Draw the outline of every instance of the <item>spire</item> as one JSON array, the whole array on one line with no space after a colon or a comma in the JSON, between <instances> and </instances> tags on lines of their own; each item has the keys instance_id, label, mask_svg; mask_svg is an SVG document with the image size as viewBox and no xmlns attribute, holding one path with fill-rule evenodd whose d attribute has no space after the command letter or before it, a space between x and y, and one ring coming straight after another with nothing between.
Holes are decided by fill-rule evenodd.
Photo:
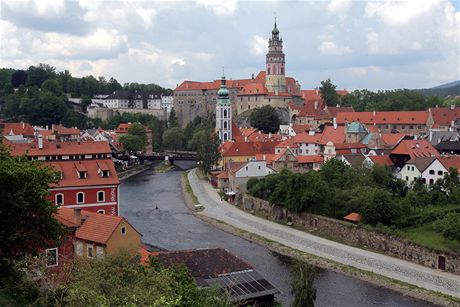
<instances>
[{"instance_id":1,"label":"spire","mask_svg":"<svg viewBox=\"0 0 460 307\"><path fill-rule=\"evenodd\" d=\"M276 16L275 18L274 27L272 31L272 35L277 36L279 34L279 30L277 29Z\"/></svg>"},{"instance_id":2,"label":"spire","mask_svg":"<svg viewBox=\"0 0 460 307\"><path fill-rule=\"evenodd\" d=\"M226 85L226 81L224 69L224 66L222 66L222 72L221 83L221 87Z\"/></svg>"},{"instance_id":3,"label":"spire","mask_svg":"<svg viewBox=\"0 0 460 307\"><path fill-rule=\"evenodd\" d=\"M220 88L217 93L218 97L218 99L217 103L220 104L229 103L229 97L228 99L229 93L229 92L226 86L226 80L224 72L224 67L222 67L222 71L221 84Z\"/></svg>"}]
</instances>

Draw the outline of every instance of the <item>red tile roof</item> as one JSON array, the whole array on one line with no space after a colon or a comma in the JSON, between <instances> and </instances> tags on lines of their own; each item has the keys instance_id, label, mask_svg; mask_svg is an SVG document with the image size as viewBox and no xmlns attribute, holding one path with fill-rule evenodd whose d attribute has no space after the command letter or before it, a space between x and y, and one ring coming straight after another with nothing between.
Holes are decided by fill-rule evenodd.
<instances>
[{"instance_id":1,"label":"red tile roof","mask_svg":"<svg viewBox=\"0 0 460 307\"><path fill-rule=\"evenodd\" d=\"M291 152L289 148L285 148L281 150L280 153L279 153L272 157L272 162L275 161L279 161L286 153L288 150L296 159L297 161L297 157Z\"/></svg>"},{"instance_id":2,"label":"red tile roof","mask_svg":"<svg viewBox=\"0 0 460 307\"><path fill-rule=\"evenodd\" d=\"M216 177L220 179L228 179L229 177L228 171L223 171L219 173Z\"/></svg>"},{"instance_id":3,"label":"red tile roof","mask_svg":"<svg viewBox=\"0 0 460 307\"><path fill-rule=\"evenodd\" d=\"M8 146L10 147L12 155L22 155L27 153L27 157L54 156L83 155L98 154L111 154L110 145L104 141L97 142L93 141L79 142L50 142L43 140L43 149L39 149L36 141L29 144L23 143L9 143Z\"/></svg>"},{"instance_id":4,"label":"red tile roof","mask_svg":"<svg viewBox=\"0 0 460 307\"><path fill-rule=\"evenodd\" d=\"M367 157L369 157L369 158L373 163L378 165L391 167L394 165L389 156L390 155L379 155L371 156L373 155Z\"/></svg>"},{"instance_id":5,"label":"red tile roof","mask_svg":"<svg viewBox=\"0 0 460 307\"><path fill-rule=\"evenodd\" d=\"M362 219L361 215L358 213L352 212L354 213L351 213L344 217L344 221L345 220L353 222L360 222Z\"/></svg>"},{"instance_id":6,"label":"red tile roof","mask_svg":"<svg viewBox=\"0 0 460 307\"><path fill-rule=\"evenodd\" d=\"M132 126L132 123L120 123L116 129L116 133L128 133L129 128Z\"/></svg>"},{"instance_id":7,"label":"red tile roof","mask_svg":"<svg viewBox=\"0 0 460 307\"><path fill-rule=\"evenodd\" d=\"M296 134L303 133L307 132L310 128L310 125L304 124L294 124L292 127L292 128Z\"/></svg>"},{"instance_id":8,"label":"red tile roof","mask_svg":"<svg viewBox=\"0 0 460 307\"><path fill-rule=\"evenodd\" d=\"M318 144L320 143L323 136L323 134L321 133L315 133L315 135L310 135L307 133L299 133L301 134L297 134L292 138L293 142L297 143L298 144Z\"/></svg>"},{"instance_id":9,"label":"red tile roof","mask_svg":"<svg viewBox=\"0 0 460 307\"><path fill-rule=\"evenodd\" d=\"M397 133L384 133L386 134L382 134L382 139L385 144L389 145L394 146L400 142L406 135L407 134Z\"/></svg>"},{"instance_id":10,"label":"red tile roof","mask_svg":"<svg viewBox=\"0 0 460 307\"><path fill-rule=\"evenodd\" d=\"M266 161L267 164L270 164L275 156L277 155L275 154L256 154L255 158L256 158L257 161Z\"/></svg>"},{"instance_id":11,"label":"red tile roof","mask_svg":"<svg viewBox=\"0 0 460 307\"><path fill-rule=\"evenodd\" d=\"M68 128L64 126L60 125L54 125L53 124L52 129L49 130L53 133L53 132L59 135L80 135L80 129L76 128Z\"/></svg>"},{"instance_id":12,"label":"red tile roof","mask_svg":"<svg viewBox=\"0 0 460 307\"><path fill-rule=\"evenodd\" d=\"M297 156L297 159L300 164L315 163L322 163L324 162L324 158L322 156L318 155L311 155L307 156Z\"/></svg>"},{"instance_id":13,"label":"red tile roof","mask_svg":"<svg viewBox=\"0 0 460 307\"><path fill-rule=\"evenodd\" d=\"M422 157L439 156L439 152L426 140L402 140L393 150L390 154L403 155L408 155L412 158L418 157Z\"/></svg>"},{"instance_id":14,"label":"red tile roof","mask_svg":"<svg viewBox=\"0 0 460 307\"><path fill-rule=\"evenodd\" d=\"M459 174L460 174L460 156L451 156L445 157L447 156L441 156L443 157L438 157L438 159L444 167L448 170L452 167L452 168L456 168Z\"/></svg>"},{"instance_id":15,"label":"red tile roof","mask_svg":"<svg viewBox=\"0 0 460 307\"><path fill-rule=\"evenodd\" d=\"M109 159L104 160L100 159L95 160L91 159L92 160L86 160L76 161L72 160L50 161L46 161L45 164L50 166L62 173L62 179L57 184L53 184L52 187L69 187L109 185L118 185L119 181L113 162ZM102 177L99 173L99 164L103 164L109 172L109 177ZM86 178L78 178L77 170L80 171L87 171Z\"/></svg>"},{"instance_id":16,"label":"red tile roof","mask_svg":"<svg viewBox=\"0 0 460 307\"><path fill-rule=\"evenodd\" d=\"M279 141L253 142L249 141L250 142L235 141L233 142L227 142L220 146L220 151L223 157L238 156L254 156L257 154L264 154L262 153L270 154L274 153L276 146L281 142Z\"/></svg>"},{"instance_id":17,"label":"red tile roof","mask_svg":"<svg viewBox=\"0 0 460 307\"><path fill-rule=\"evenodd\" d=\"M21 122L19 123L0 123L0 129L2 133L3 136L10 134L11 132L16 135L22 135L26 137L34 137L34 130L32 126L30 124Z\"/></svg>"},{"instance_id":18,"label":"red tile roof","mask_svg":"<svg viewBox=\"0 0 460 307\"><path fill-rule=\"evenodd\" d=\"M322 136L320 143L324 145L328 143L330 141L335 144L342 143L346 142L345 141L345 135L346 127L344 126L338 126L335 128L332 126L326 126L323 131Z\"/></svg>"},{"instance_id":19,"label":"red tile roof","mask_svg":"<svg viewBox=\"0 0 460 307\"><path fill-rule=\"evenodd\" d=\"M360 122L366 124L411 124L424 125L427 123L429 114L428 111L386 111L384 112L339 112L337 115L337 123L341 124L353 122Z\"/></svg>"},{"instance_id":20,"label":"red tile roof","mask_svg":"<svg viewBox=\"0 0 460 307\"><path fill-rule=\"evenodd\" d=\"M238 92L238 95L266 95L268 94L268 90L266 88L263 83L261 83L252 82L244 85L242 89Z\"/></svg>"},{"instance_id":21,"label":"red tile roof","mask_svg":"<svg viewBox=\"0 0 460 307\"><path fill-rule=\"evenodd\" d=\"M452 108L448 107L436 108L432 108L430 109L433 119L435 125L440 126L445 126L450 127L453 121L455 122L456 119L460 118L460 106L457 106Z\"/></svg>"},{"instance_id":22,"label":"red tile roof","mask_svg":"<svg viewBox=\"0 0 460 307\"><path fill-rule=\"evenodd\" d=\"M77 221L74 209L62 207L58 209L57 215L57 219L64 222L63 223L78 225L75 236L78 239L102 244L106 244L111 237L113 233L121 222L124 221L129 224L127 220L120 216L114 216L83 210L81 212L82 222Z\"/></svg>"}]
</instances>

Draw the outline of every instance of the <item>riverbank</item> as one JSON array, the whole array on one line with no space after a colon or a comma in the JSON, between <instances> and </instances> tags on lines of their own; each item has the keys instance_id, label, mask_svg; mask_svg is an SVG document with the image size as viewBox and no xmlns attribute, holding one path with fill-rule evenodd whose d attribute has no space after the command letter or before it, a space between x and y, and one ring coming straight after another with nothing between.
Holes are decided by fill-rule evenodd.
<instances>
[{"instance_id":1,"label":"riverbank","mask_svg":"<svg viewBox=\"0 0 460 307\"><path fill-rule=\"evenodd\" d=\"M131 169L117 173L119 180L122 181L127 179L144 171L151 168L154 164L155 166L155 162L145 161L143 165L137 165Z\"/></svg>"},{"instance_id":2,"label":"riverbank","mask_svg":"<svg viewBox=\"0 0 460 307\"><path fill-rule=\"evenodd\" d=\"M332 260L310 254L274 241L258 235L230 225L220 220L199 214L195 211L195 216L220 229L266 247L272 251L287 257L293 258L307 262L318 267L326 269L368 282L372 284L390 289L407 296L424 300L431 303L443 306L460 306L460 300L434 291L423 289L413 285L387 277L339 263ZM192 195L196 198L192 191L191 196L187 188L190 184L186 176L182 176L181 183L183 196L188 207L193 211L195 203L192 199Z\"/></svg>"}]
</instances>

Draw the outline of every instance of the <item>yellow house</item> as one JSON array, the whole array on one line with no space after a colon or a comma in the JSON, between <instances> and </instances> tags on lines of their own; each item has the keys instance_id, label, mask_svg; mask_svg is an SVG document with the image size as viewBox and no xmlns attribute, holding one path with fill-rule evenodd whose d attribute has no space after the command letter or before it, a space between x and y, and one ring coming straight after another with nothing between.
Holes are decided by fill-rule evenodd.
<instances>
[{"instance_id":1,"label":"yellow house","mask_svg":"<svg viewBox=\"0 0 460 307\"><path fill-rule=\"evenodd\" d=\"M125 250L134 256L138 253L141 247L141 234L124 218L120 216L114 216L78 209L60 208L57 215L59 220L63 220L72 223L76 228L74 240L74 254L78 257L92 258L101 257L114 254L121 250Z\"/></svg>"}]
</instances>

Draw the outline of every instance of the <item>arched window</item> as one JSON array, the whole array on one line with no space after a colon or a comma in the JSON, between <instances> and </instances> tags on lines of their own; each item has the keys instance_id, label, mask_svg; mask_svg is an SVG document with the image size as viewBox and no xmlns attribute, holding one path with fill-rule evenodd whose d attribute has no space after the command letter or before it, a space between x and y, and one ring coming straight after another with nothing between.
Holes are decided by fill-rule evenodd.
<instances>
[{"instance_id":1,"label":"arched window","mask_svg":"<svg viewBox=\"0 0 460 307\"><path fill-rule=\"evenodd\" d=\"M224 133L223 136L223 140L226 141L227 139L227 133Z\"/></svg>"},{"instance_id":2,"label":"arched window","mask_svg":"<svg viewBox=\"0 0 460 307\"><path fill-rule=\"evenodd\" d=\"M101 209L97 211L97 213L104 214L105 214L105 210Z\"/></svg>"},{"instance_id":3,"label":"arched window","mask_svg":"<svg viewBox=\"0 0 460 307\"><path fill-rule=\"evenodd\" d=\"M84 199L85 197L84 192L78 192L76 196L77 196L77 204L79 204L84 203Z\"/></svg>"},{"instance_id":4,"label":"arched window","mask_svg":"<svg viewBox=\"0 0 460 307\"><path fill-rule=\"evenodd\" d=\"M105 200L105 192L103 191L98 191L97 194L97 202L104 202Z\"/></svg>"},{"instance_id":5,"label":"arched window","mask_svg":"<svg viewBox=\"0 0 460 307\"><path fill-rule=\"evenodd\" d=\"M227 111L225 108L223 112L223 117L226 118L227 118Z\"/></svg>"},{"instance_id":6,"label":"arched window","mask_svg":"<svg viewBox=\"0 0 460 307\"><path fill-rule=\"evenodd\" d=\"M227 129L227 121L224 121L224 129Z\"/></svg>"},{"instance_id":7,"label":"arched window","mask_svg":"<svg viewBox=\"0 0 460 307\"><path fill-rule=\"evenodd\" d=\"M56 206L60 206L64 204L64 194L60 193L55 195L55 204Z\"/></svg>"},{"instance_id":8,"label":"arched window","mask_svg":"<svg viewBox=\"0 0 460 307\"><path fill-rule=\"evenodd\" d=\"M271 74L271 70L269 66L268 68L267 70L267 74L271 75L269 74Z\"/></svg>"}]
</instances>

